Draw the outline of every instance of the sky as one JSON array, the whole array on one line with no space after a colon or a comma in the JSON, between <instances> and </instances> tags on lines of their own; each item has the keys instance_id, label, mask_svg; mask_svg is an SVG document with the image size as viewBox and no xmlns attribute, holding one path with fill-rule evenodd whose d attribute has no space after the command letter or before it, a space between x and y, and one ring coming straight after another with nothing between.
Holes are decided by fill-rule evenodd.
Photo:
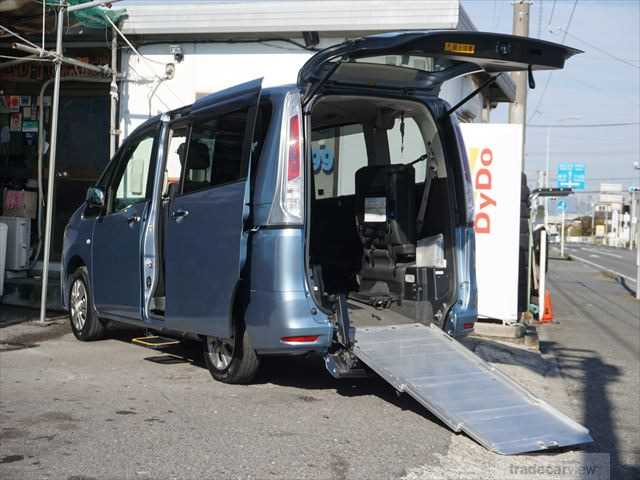
<instances>
[{"instance_id":1,"label":"sky","mask_svg":"<svg viewBox=\"0 0 640 480\"><path fill-rule=\"evenodd\" d=\"M632 126L600 128L550 128L551 181L555 181L555 171L559 162L574 162L586 164L587 190L598 190L601 183L621 183L626 188L639 183L638 171L633 168L634 161L640 161L640 93L640 0L577 0L534 0L531 5L530 24L530 36L561 43L580 49L586 52L570 59L563 70L554 72L548 80L549 72L535 73L536 90L529 90L528 96L525 170L530 179L537 178L537 171L545 169L546 128L536 128L532 125L553 125L636 122ZM512 31L513 8L511 0L462 0L463 5L478 30L508 33ZM502 106L492 112L491 122L507 121L507 108ZM570 22L570 17L575 3L575 10ZM544 94L546 81L549 85Z\"/></svg>"}]
</instances>

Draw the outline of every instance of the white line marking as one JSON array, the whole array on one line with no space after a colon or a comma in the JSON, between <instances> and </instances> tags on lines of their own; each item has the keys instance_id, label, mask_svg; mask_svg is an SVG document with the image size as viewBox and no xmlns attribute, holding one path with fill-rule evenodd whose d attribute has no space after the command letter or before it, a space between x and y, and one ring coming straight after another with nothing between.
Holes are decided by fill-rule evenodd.
<instances>
[{"instance_id":1,"label":"white line marking","mask_svg":"<svg viewBox=\"0 0 640 480\"><path fill-rule=\"evenodd\" d=\"M604 251L600 250L583 247L582 250L586 251L593 252L603 255L607 255L612 257L620 259L623 258L621 255L619 255Z\"/></svg>"},{"instance_id":2,"label":"white line marking","mask_svg":"<svg viewBox=\"0 0 640 480\"><path fill-rule=\"evenodd\" d=\"M590 254L589 256L595 258L599 258L599 255L594 254Z\"/></svg>"},{"instance_id":3,"label":"white line marking","mask_svg":"<svg viewBox=\"0 0 640 480\"><path fill-rule=\"evenodd\" d=\"M630 277L603 266L590 261L572 254L571 257L575 259L583 262L595 267L600 270L608 272L625 279L634 283L636 283L636 280Z\"/></svg>"}]
</instances>

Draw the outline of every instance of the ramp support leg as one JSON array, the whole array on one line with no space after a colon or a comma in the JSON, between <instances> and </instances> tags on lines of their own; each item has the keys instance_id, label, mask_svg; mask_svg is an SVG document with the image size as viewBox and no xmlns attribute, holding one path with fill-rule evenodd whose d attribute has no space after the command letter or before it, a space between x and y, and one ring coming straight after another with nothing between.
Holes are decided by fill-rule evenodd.
<instances>
[{"instance_id":1,"label":"ramp support leg","mask_svg":"<svg viewBox=\"0 0 640 480\"><path fill-rule=\"evenodd\" d=\"M345 348L350 349L352 342L352 338L351 329L346 297L343 293L337 296L337 328L338 340Z\"/></svg>"}]
</instances>

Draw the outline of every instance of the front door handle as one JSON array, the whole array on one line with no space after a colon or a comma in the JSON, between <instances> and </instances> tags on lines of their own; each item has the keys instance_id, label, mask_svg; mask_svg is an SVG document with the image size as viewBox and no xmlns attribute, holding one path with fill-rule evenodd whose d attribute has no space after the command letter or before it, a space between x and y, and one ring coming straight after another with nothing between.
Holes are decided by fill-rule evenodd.
<instances>
[{"instance_id":1,"label":"front door handle","mask_svg":"<svg viewBox=\"0 0 640 480\"><path fill-rule=\"evenodd\" d=\"M189 214L189 211L187 210L177 209L179 210L174 210L171 215L174 218L178 221L185 217Z\"/></svg>"},{"instance_id":2,"label":"front door handle","mask_svg":"<svg viewBox=\"0 0 640 480\"><path fill-rule=\"evenodd\" d=\"M132 225L141 221L141 217L139 216L132 216L127 218L127 221L129 225Z\"/></svg>"}]
</instances>

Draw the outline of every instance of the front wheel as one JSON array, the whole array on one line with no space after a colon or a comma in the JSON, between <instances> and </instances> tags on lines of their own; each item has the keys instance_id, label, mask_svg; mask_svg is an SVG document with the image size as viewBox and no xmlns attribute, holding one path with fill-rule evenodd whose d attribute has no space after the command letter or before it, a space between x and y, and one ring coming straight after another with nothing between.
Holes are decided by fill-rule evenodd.
<instances>
[{"instance_id":1,"label":"front wheel","mask_svg":"<svg viewBox=\"0 0 640 480\"><path fill-rule=\"evenodd\" d=\"M89 341L104 338L106 329L104 325L97 315L92 303L87 270L85 267L80 267L70 276L69 305L69 312L71 328L76 338L82 341Z\"/></svg>"},{"instance_id":2,"label":"front wheel","mask_svg":"<svg viewBox=\"0 0 640 480\"><path fill-rule=\"evenodd\" d=\"M207 336L202 339L203 349L203 354L205 363L213 378L224 383L237 384L248 384L253 380L257 372L259 365L259 360L255 351L251 346L248 334L244 328L238 328L233 337L229 339Z\"/></svg>"}]
</instances>

